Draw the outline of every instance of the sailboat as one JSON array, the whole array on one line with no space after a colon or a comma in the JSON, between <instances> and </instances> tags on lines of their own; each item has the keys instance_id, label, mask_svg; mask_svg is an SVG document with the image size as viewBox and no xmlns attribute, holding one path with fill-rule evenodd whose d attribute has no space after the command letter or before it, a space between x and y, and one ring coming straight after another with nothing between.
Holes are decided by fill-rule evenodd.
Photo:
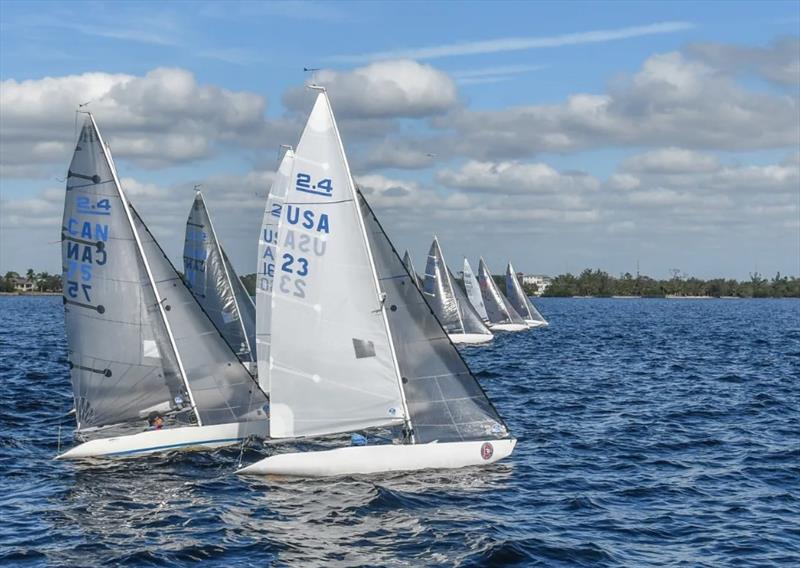
<instances>
[{"instance_id":1,"label":"sailboat","mask_svg":"<svg viewBox=\"0 0 800 568\"><path fill-rule=\"evenodd\" d=\"M255 346L255 306L224 251L215 231L202 193L197 190L186 224L183 258L185 282L200 305L220 332L227 343L249 370L255 372L256 351Z\"/></svg>"},{"instance_id":2,"label":"sailboat","mask_svg":"<svg viewBox=\"0 0 800 568\"><path fill-rule=\"evenodd\" d=\"M443 257L438 239L435 235L428 254L422 292L453 343L458 344L477 344L489 342L493 339L493 335L474 310L462 291L455 283Z\"/></svg>"},{"instance_id":3,"label":"sailboat","mask_svg":"<svg viewBox=\"0 0 800 568\"><path fill-rule=\"evenodd\" d=\"M423 286L423 279L416 271L409 253L408 250L405 250L403 258L403 263L407 270L414 278L415 282L421 290Z\"/></svg>"},{"instance_id":4,"label":"sailboat","mask_svg":"<svg viewBox=\"0 0 800 568\"><path fill-rule=\"evenodd\" d=\"M294 166L278 229L276 278L273 290L272 326L281 332L272 336L270 356L270 436L289 439L320 437L383 428L396 434L395 443L380 445L356 445L329 450L278 453L237 471L242 474L273 474L310 477L484 465L506 457L514 450L515 439L437 320L365 199L355 188L326 91L320 89L295 153Z\"/></svg>"},{"instance_id":5,"label":"sailboat","mask_svg":"<svg viewBox=\"0 0 800 568\"><path fill-rule=\"evenodd\" d=\"M269 365L272 327L271 322L271 311L272 293L276 267L275 248L278 242L278 225L289 184L295 154L290 146L285 146L286 150L280 163L268 195L259 236L256 278L256 332L258 379L261 388L265 393L270 393L269 374Z\"/></svg>"},{"instance_id":6,"label":"sailboat","mask_svg":"<svg viewBox=\"0 0 800 568\"><path fill-rule=\"evenodd\" d=\"M208 318L124 194L108 147L104 143L91 113L82 128L68 173L62 229L63 297L70 372L74 395L77 426L75 435L80 444L56 457L62 459L140 455L164 450L213 448L237 443L250 435L267 436L266 396Z\"/></svg>"},{"instance_id":7,"label":"sailboat","mask_svg":"<svg viewBox=\"0 0 800 568\"><path fill-rule=\"evenodd\" d=\"M541 327L549 325L524 292L510 261L507 266L506 275L506 291L508 300L516 311L521 315L525 322L530 327Z\"/></svg>"},{"instance_id":8,"label":"sailboat","mask_svg":"<svg viewBox=\"0 0 800 568\"><path fill-rule=\"evenodd\" d=\"M463 276L464 286L468 300L476 312L485 324L489 324L489 319L479 284L475 276L467 259L464 257L463 270Z\"/></svg>"},{"instance_id":9,"label":"sailboat","mask_svg":"<svg viewBox=\"0 0 800 568\"><path fill-rule=\"evenodd\" d=\"M529 327L503 294L499 290L484 260L480 257L479 270L477 278L490 323L490 330L515 331L523 331Z\"/></svg>"}]
</instances>

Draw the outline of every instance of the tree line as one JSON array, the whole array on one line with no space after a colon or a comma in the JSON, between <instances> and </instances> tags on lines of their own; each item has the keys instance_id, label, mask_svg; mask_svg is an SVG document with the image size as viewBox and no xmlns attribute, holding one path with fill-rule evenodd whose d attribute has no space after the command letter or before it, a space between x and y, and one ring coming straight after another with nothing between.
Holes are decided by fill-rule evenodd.
<instances>
[{"instance_id":1,"label":"tree line","mask_svg":"<svg viewBox=\"0 0 800 568\"><path fill-rule=\"evenodd\" d=\"M749 280L740 281L720 278L705 280L699 278L676 275L669 279L657 280L647 276L635 276L629 273L615 277L601 270L586 269L577 276L569 273L555 277L542 295L548 297L593 296L605 297L616 296L634 296L653 297L676 296L699 296L753 298L769 298L800 297L800 278L783 276L779 272L771 279L767 279L757 272L751 274Z\"/></svg>"},{"instance_id":2,"label":"tree line","mask_svg":"<svg viewBox=\"0 0 800 568\"><path fill-rule=\"evenodd\" d=\"M59 274L50 274L47 272L36 272L32 269L28 269L24 276L14 271L9 271L0 277L0 292L13 292L16 290L15 285L15 280L19 279L31 281L34 285L34 291L39 292L62 292L62 276Z\"/></svg>"}]
</instances>

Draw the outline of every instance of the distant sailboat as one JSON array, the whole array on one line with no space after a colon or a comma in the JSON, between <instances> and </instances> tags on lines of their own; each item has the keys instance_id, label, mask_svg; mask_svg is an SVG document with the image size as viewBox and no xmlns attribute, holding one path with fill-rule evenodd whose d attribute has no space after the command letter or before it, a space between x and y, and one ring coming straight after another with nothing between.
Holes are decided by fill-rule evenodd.
<instances>
[{"instance_id":1,"label":"distant sailboat","mask_svg":"<svg viewBox=\"0 0 800 568\"><path fill-rule=\"evenodd\" d=\"M251 371L255 371L256 352L255 347L255 306L247 291L235 271L223 249L216 233L201 192L197 190L186 224L183 259L184 263L184 277L187 285L198 302L231 348Z\"/></svg>"},{"instance_id":2,"label":"distant sailboat","mask_svg":"<svg viewBox=\"0 0 800 568\"><path fill-rule=\"evenodd\" d=\"M423 285L423 280L421 276L416 271L409 253L406 249L403 258L403 263L408 271L410 275L414 276L418 288L422 289Z\"/></svg>"},{"instance_id":3,"label":"distant sailboat","mask_svg":"<svg viewBox=\"0 0 800 568\"><path fill-rule=\"evenodd\" d=\"M63 294L69 365L75 401L76 437L82 443L56 457L63 459L138 455L165 450L211 448L234 444L251 435L266 436L268 425L263 408L267 399L196 301L123 193L111 155L100 134L91 114L83 125L68 174L62 230ZM143 431L157 417L152 429Z\"/></svg>"},{"instance_id":4,"label":"distant sailboat","mask_svg":"<svg viewBox=\"0 0 800 568\"><path fill-rule=\"evenodd\" d=\"M468 300L471 304L484 323L488 323L489 320L486 308L482 295L480 287L476 278L467 259L465 257L463 266L464 286Z\"/></svg>"},{"instance_id":5,"label":"distant sailboat","mask_svg":"<svg viewBox=\"0 0 800 568\"><path fill-rule=\"evenodd\" d=\"M259 239L256 278L256 332L258 375L259 385L264 392L269 393L269 368L272 325L271 311L272 293L276 267L275 249L278 242L278 226L289 185L294 159L294 151L288 146L274 179L266 202Z\"/></svg>"},{"instance_id":6,"label":"distant sailboat","mask_svg":"<svg viewBox=\"0 0 800 568\"><path fill-rule=\"evenodd\" d=\"M271 436L277 438L320 436L379 428L402 429L395 444L354 446L329 450L276 454L238 471L243 474L275 474L299 476L329 476L431 468L450 468L492 463L511 454L516 442L434 315L362 195L355 189L327 95L324 91L319 94L295 153L294 168L278 231L276 278L273 290L272 326L281 331L272 337L270 365Z\"/></svg>"},{"instance_id":7,"label":"distant sailboat","mask_svg":"<svg viewBox=\"0 0 800 568\"><path fill-rule=\"evenodd\" d=\"M485 343L491 341L493 336L490 330L486 327L461 290L455 283L446 264L437 238L435 236L429 251L422 290L424 295L440 322L452 341L457 344L472 344Z\"/></svg>"},{"instance_id":8,"label":"distant sailboat","mask_svg":"<svg viewBox=\"0 0 800 568\"><path fill-rule=\"evenodd\" d=\"M506 272L506 287L507 297L510 303L530 327L540 327L549 325L524 292L515 272L513 266L509 262Z\"/></svg>"},{"instance_id":9,"label":"distant sailboat","mask_svg":"<svg viewBox=\"0 0 800 568\"><path fill-rule=\"evenodd\" d=\"M479 272L477 277L480 288L490 323L490 330L519 331L528 329L528 325L512 306L506 297L501 293L493 279L492 275L482 257L479 262Z\"/></svg>"}]
</instances>

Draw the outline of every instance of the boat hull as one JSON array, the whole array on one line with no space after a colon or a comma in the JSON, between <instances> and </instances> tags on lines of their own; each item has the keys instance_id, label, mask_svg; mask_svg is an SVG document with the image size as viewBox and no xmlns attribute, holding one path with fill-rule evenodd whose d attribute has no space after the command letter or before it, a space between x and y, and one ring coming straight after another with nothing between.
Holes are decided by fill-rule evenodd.
<instances>
[{"instance_id":1,"label":"boat hull","mask_svg":"<svg viewBox=\"0 0 800 568\"><path fill-rule=\"evenodd\" d=\"M526 318L525 322L528 326L530 328L545 327L549 326L549 323L544 321L532 320L527 320Z\"/></svg>"},{"instance_id":2,"label":"boat hull","mask_svg":"<svg viewBox=\"0 0 800 568\"><path fill-rule=\"evenodd\" d=\"M492 341L494 335L488 334L471 334L465 333L463 334L448 334L451 341L455 344L480 344Z\"/></svg>"},{"instance_id":3,"label":"boat hull","mask_svg":"<svg viewBox=\"0 0 800 568\"><path fill-rule=\"evenodd\" d=\"M529 329L529 326L526 324L522 324L509 323L505 324L493 324L489 326L492 331L507 331L512 332L521 331Z\"/></svg>"},{"instance_id":4,"label":"boat hull","mask_svg":"<svg viewBox=\"0 0 800 568\"><path fill-rule=\"evenodd\" d=\"M110 458L135 456L167 451L184 450L206 450L236 444L249 436L268 437L268 420L256 421L205 426L192 426L148 431L129 435L96 439L85 442L59 455L54 459Z\"/></svg>"},{"instance_id":5,"label":"boat hull","mask_svg":"<svg viewBox=\"0 0 800 568\"><path fill-rule=\"evenodd\" d=\"M432 469L451 469L490 464L509 456L516 445L516 438L498 440L398 445L354 446L322 451L280 454L265 458L236 472L243 475L275 475L301 477L321 477Z\"/></svg>"}]
</instances>

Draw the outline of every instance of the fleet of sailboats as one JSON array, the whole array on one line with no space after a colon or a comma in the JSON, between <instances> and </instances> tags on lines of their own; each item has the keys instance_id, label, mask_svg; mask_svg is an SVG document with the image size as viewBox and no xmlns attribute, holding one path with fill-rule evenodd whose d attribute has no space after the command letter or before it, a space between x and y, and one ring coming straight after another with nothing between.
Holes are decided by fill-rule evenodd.
<instances>
[{"instance_id":1,"label":"fleet of sailboats","mask_svg":"<svg viewBox=\"0 0 800 568\"><path fill-rule=\"evenodd\" d=\"M258 242L255 301L251 300L223 248L202 193L197 190L186 225L183 276L177 272L124 193L112 157L91 114L87 114L69 170L62 228L65 315L78 445L56 456L60 459L129 456L168 450L212 448L242 443L249 438L303 441L304 451L277 452L236 472L247 475L330 476L491 464L512 454L516 440L454 345L489 343L495 331L518 331L548 324L525 294L509 262L504 296L481 258L476 276L465 258L462 288L447 266L438 238L434 237L421 278L407 250L401 258L367 200L354 183L326 90L317 86L317 97L296 149L286 147L266 201ZM307 442L330 440L351 433L362 442L344 447L308 447ZM363 442L390 438L388 443Z\"/></svg>"}]
</instances>

